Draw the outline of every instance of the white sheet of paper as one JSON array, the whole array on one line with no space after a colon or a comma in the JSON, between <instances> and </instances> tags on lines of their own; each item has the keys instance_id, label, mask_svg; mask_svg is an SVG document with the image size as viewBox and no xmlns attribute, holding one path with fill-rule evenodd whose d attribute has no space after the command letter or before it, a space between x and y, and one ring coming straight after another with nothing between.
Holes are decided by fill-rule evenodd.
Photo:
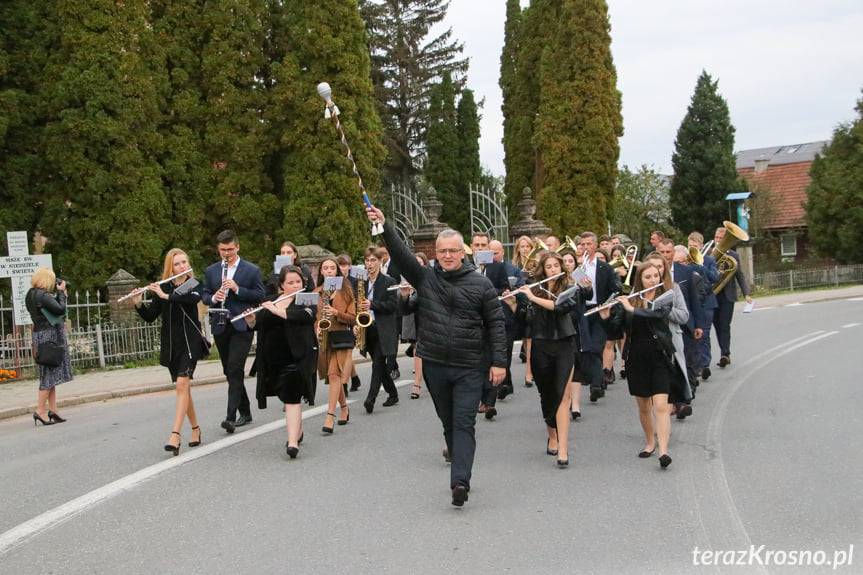
<instances>
[{"instance_id":1,"label":"white sheet of paper","mask_svg":"<svg viewBox=\"0 0 863 575\"><path fill-rule=\"evenodd\" d=\"M292 256L287 256L277 255L274 264L274 273L278 274L281 270L281 268L285 266L292 265Z\"/></svg>"},{"instance_id":2,"label":"white sheet of paper","mask_svg":"<svg viewBox=\"0 0 863 575\"><path fill-rule=\"evenodd\" d=\"M296 295L296 304L299 306L316 306L318 302L319 293L301 293Z\"/></svg>"},{"instance_id":3,"label":"white sheet of paper","mask_svg":"<svg viewBox=\"0 0 863 575\"><path fill-rule=\"evenodd\" d=\"M341 289L343 283L344 277L330 277L324 278L323 291L335 291Z\"/></svg>"},{"instance_id":4,"label":"white sheet of paper","mask_svg":"<svg viewBox=\"0 0 863 575\"><path fill-rule=\"evenodd\" d=\"M750 313L753 311L754 307L754 301L750 303L747 303L745 307L744 308L742 313Z\"/></svg>"},{"instance_id":5,"label":"white sheet of paper","mask_svg":"<svg viewBox=\"0 0 863 575\"><path fill-rule=\"evenodd\" d=\"M476 265L482 265L489 264L493 263L494 259L494 252L490 250L482 250L474 253L474 257Z\"/></svg>"},{"instance_id":6,"label":"white sheet of paper","mask_svg":"<svg viewBox=\"0 0 863 575\"><path fill-rule=\"evenodd\" d=\"M575 283L580 284L580 282L583 278L588 277L589 277L584 271L579 268L577 268L571 275L571 277Z\"/></svg>"},{"instance_id":7,"label":"white sheet of paper","mask_svg":"<svg viewBox=\"0 0 863 575\"><path fill-rule=\"evenodd\" d=\"M368 280L368 271L364 267L360 266L351 266L350 275L357 279Z\"/></svg>"}]
</instances>

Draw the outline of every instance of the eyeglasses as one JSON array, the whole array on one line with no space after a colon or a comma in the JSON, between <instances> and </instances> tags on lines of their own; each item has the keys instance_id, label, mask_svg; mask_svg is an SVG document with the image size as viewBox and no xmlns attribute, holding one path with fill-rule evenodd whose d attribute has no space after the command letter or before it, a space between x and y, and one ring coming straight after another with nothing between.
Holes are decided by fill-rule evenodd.
<instances>
[{"instance_id":1,"label":"eyeglasses","mask_svg":"<svg viewBox=\"0 0 863 575\"><path fill-rule=\"evenodd\" d=\"M453 255L455 255L465 250L463 249L465 248L445 248L441 249L436 249L437 254L442 255L448 254Z\"/></svg>"}]
</instances>

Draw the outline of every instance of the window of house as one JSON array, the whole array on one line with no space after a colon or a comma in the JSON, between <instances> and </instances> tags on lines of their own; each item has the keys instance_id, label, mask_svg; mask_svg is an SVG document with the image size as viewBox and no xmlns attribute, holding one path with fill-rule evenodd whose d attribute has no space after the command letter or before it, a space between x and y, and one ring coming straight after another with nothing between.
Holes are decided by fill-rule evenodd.
<instances>
[{"instance_id":1,"label":"window of house","mask_svg":"<svg viewBox=\"0 0 863 575\"><path fill-rule=\"evenodd\" d=\"M797 256L797 236L790 234L782 234L781 237L781 256Z\"/></svg>"}]
</instances>

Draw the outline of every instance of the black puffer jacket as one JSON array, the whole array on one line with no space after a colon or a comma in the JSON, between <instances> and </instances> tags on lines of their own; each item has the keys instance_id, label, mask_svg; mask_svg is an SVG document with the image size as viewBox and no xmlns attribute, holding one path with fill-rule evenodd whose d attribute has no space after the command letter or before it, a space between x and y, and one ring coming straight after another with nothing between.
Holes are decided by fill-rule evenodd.
<instances>
[{"instance_id":1,"label":"black puffer jacket","mask_svg":"<svg viewBox=\"0 0 863 575\"><path fill-rule=\"evenodd\" d=\"M436 263L433 268L422 266L404 244L390 225L385 222L383 237L391 257L402 274L418 292L417 309L418 339L416 355L422 359L447 365L470 368L506 367L506 353L507 349L503 314L496 290L488 279L476 272L476 266L466 262L457 270L447 273Z\"/></svg>"}]
</instances>

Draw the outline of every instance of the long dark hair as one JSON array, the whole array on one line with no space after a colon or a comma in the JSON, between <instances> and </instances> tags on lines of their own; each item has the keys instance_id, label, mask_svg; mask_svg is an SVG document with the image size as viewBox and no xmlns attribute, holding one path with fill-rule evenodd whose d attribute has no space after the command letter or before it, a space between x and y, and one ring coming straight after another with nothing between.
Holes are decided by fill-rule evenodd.
<instances>
[{"instance_id":1,"label":"long dark hair","mask_svg":"<svg viewBox=\"0 0 863 575\"><path fill-rule=\"evenodd\" d=\"M336 265L336 277L344 277L338 262L338 257L327 257L322 260L318 268L317 286L322 288L325 278L322 273L322 268L324 262L331 261ZM349 280L345 278L342 283L341 291L348 302L353 302L353 288Z\"/></svg>"},{"instance_id":2,"label":"long dark hair","mask_svg":"<svg viewBox=\"0 0 863 575\"><path fill-rule=\"evenodd\" d=\"M553 281L534 288L534 293L539 297L550 299L550 296L542 288L552 293L556 296L563 292L569 286L565 275ZM535 270L535 281L541 281L547 278L545 270L545 263L550 259L554 259L558 261L561 271L565 272L563 257L559 254L555 252L546 252L542 254Z\"/></svg>"},{"instance_id":3,"label":"long dark hair","mask_svg":"<svg viewBox=\"0 0 863 575\"><path fill-rule=\"evenodd\" d=\"M635 293L645 289L642 278L643 273L649 268L653 268L660 272L659 267L655 264L649 261L638 265L634 273L635 278L633 284L632 292ZM654 300L667 291L670 291L673 287L667 267L664 266L663 273L660 273L660 286L653 291L652 299ZM647 307L646 300L640 295L632 304L635 307Z\"/></svg>"}]
</instances>

